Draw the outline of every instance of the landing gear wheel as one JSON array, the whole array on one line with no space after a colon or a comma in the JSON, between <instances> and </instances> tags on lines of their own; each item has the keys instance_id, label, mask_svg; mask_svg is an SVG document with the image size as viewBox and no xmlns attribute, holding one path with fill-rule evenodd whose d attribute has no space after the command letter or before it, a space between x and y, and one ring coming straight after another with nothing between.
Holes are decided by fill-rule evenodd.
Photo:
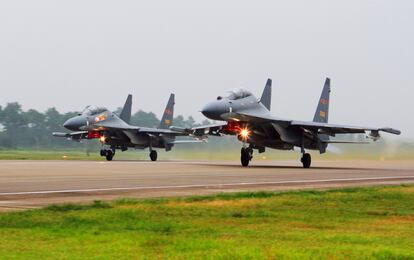
<instances>
[{"instance_id":1,"label":"landing gear wheel","mask_svg":"<svg viewBox=\"0 0 414 260\"><path fill-rule=\"evenodd\" d=\"M107 161L112 161L114 154L114 152L110 150L108 150L107 149L106 154L105 156Z\"/></svg>"},{"instance_id":2,"label":"landing gear wheel","mask_svg":"<svg viewBox=\"0 0 414 260\"><path fill-rule=\"evenodd\" d=\"M244 146L241 150L241 163L243 167L247 167L252 159L254 157L252 156L253 150L250 148L244 148Z\"/></svg>"},{"instance_id":3,"label":"landing gear wheel","mask_svg":"<svg viewBox=\"0 0 414 260\"><path fill-rule=\"evenodd\" d=\"M303 165L304 168L310 168L311 164L311 155L307 153L305 153L301 159L301 161Z\"/></svg>"},{"instance_id":4,"label":"landing gear wheel","mask_svg":"<svg viewBox=\"0 0 414 260\"><path fill-rule=\"evenodd\" d=\"M150 153L150 157L151 161L157 161L157 156L158 158L157 151L151 151Z\"/></svg>"},{"instance_id":5,"label":"landing gear wheel","mask_svg":"<svg viewBox=\"0 0 414 260\"><path fill-rule=\"evenodd\" d=\"M101 157L106 156L106 150L102 149L100 151L100 155Z\"/></svg>"}]
</instances>

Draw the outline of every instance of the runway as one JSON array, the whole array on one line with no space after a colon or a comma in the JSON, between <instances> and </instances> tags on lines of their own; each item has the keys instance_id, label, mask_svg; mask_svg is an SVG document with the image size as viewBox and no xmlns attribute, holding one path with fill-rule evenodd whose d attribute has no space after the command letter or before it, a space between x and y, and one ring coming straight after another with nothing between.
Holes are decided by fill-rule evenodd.
<instances>
[{"instance_id":1,"label":"runway","mask_svg":"<svg viewBox=\"0 0 414 260\"><path fill-rule=\"evenodd\" d=\"M202 195L223 192L305 189L315 188L320 189L372 185L393 185L405 183L414 185L414 161L401 161L387 162L379 161L315 162L312 169L302 169L297 161L261 161L255 162L248 168L241 167L238 162L197 162L187 161L177 162L115 161L111 162L101 161L0 161L0 210L8 210L34 208L54 203L81 202L87 202L95 200L108 200L125 197L144 198L171 196L179 196Z\"/></svg>"}]
</instances>

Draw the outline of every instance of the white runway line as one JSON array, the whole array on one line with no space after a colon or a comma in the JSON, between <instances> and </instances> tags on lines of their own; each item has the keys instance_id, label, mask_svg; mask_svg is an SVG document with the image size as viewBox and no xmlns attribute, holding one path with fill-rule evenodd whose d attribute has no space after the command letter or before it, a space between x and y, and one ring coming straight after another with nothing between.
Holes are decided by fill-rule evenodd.
<instances>
[{"instance_id":1,"label":"white runway line","mask_svg":"<svg viewBox=\"0 0 414 260\"><path fill-rule=\"evenodd\" d=\"M299 184L297 183L310 184L319 183L342 182L369 181L396 180L394 181L410 179L414 180L414 176L395 176L393 177L378 177L356 178L323 179L319 180L300 180L288 181L266 182L247 182L237 183L215 184L203 184L187 185L165 186L124 187L107 188L85 189L78 189L56 190L39 191L17 192L12 192L0 193L0 196L27 195L57 194L62 193L71 193L94 192L99 192L122 191L131 191L160 189L169 189L192 188L215 188L237 186L244 186L267 185Z\"/></svg>"}]
</instances>

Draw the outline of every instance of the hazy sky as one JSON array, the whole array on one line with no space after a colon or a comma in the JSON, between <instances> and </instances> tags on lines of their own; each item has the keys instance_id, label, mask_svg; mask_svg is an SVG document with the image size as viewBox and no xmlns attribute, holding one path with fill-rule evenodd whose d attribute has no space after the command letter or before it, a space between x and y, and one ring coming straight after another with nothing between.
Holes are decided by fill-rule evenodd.
<instances>
[{"instance_id":1,"label":"hazy sky","mask_svg":"<svg viewBox=\"0 0 414 260\"><path fill-rule=\"evenodd\" d=\"M194 115L198 121L203 118L199 111L204 104L229 89L240 87L249 89L259 97L268 76L274 83L272 111L279 117L311 121L326 75L332 78L330 122L369 126L391 126L402 130L405 138L414 138L413 106L414 100L414 0L367 0L239 1L212 0L208 1L112 1L0 0L0 106L12 101L23 103L25 109L34 108L42 111L53 106L62 111L78 111L88 104L104 105L111 109L121 106L128 93L134 94L134 110L143 109L161 114L170 92L177 94L176 110L177 114Z\"/></svg>"}]
</instances>

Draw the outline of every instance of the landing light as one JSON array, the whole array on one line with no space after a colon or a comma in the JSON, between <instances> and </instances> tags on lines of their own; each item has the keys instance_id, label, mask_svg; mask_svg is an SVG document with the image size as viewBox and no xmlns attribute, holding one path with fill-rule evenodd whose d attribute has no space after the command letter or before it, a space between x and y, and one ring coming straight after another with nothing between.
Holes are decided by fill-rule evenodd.
<instances>
[{"instance_id":1,"label":"landing light","mask_svg":"<svg viewBox=\"0 0 414 260\"><path fill-rule=\"evenodd\" d=\"M242 138L243 139L248 139L249 135L250 135L250 131L246 128L244 128L240 130L240 135Z\"/></svg>"},{"instance_id":2,"label":"landing light","mask_svg":"<svg viewBox=\"0 0 414 260\"><path fill-rule=\"evenodd\" d=\"M105 136L101 136L99 139L101 143L105 143L106 136L105 138Z\"/></svg>"}]
</instances>

